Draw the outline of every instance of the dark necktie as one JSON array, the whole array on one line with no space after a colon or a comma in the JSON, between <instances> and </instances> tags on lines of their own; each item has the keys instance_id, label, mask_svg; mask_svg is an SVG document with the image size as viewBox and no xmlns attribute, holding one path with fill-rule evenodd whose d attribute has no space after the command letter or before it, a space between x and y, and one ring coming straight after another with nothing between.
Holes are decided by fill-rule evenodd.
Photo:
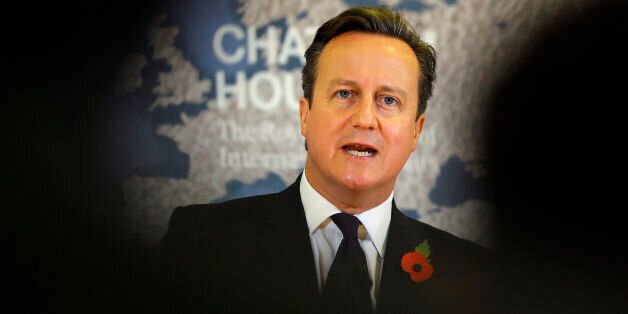
<instances>
[{"instance_id":1,"label":"dark necktie","mask_svg":"<svg viewBox=\"0 0 628 314\"><path fill-rule=\"evenodd\" d=\"M357 233L360 223L359 219L351 215L343 213L339 213L330 217L343 233L343 237L327 277L322 293L324 313L373 313L370 291L372 285L372 281L369 276L365 255L358 241Z\"/></svg>"}]
</instances>

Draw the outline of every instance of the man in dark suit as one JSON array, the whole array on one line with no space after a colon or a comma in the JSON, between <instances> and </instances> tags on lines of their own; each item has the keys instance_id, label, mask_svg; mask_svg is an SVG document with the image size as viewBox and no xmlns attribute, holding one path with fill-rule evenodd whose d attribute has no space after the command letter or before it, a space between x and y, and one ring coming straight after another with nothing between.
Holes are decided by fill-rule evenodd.
<instances>
[{"instance_id":1,"label":"man in dark suit","mask_svg":"<svg viewBox=\"0 0 628 314\"><path fill-rule=\"evenodd\" d=\"M169 309L175 312L301 312L456 313L480 313L503 312L499 305L509 302L499 294L502 279L499 275L499 266L489 252L470 242L404 216L395 206L393 190L396 179L404 164L415 149L425 121L425 109L432 92L436 63L434 49L420 39L402 16L386 8L354 8L346 11L322 25L307 51L303 77L304 96L300 100L301 133L306 140L307 157L304 171L290 187L280 193L246 198L218 204L186 206L176 209L171 219L169 229L162 242L162 249L172 290L167 297L175 301Z\"/></svg>"}]
</instances>

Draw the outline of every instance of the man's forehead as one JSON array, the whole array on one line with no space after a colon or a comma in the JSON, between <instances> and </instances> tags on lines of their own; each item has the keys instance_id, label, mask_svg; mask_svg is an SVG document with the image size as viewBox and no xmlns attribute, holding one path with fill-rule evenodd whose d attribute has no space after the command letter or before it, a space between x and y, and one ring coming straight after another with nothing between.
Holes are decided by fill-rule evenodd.
<instances>
[{"instance_id":1,"label":"man's forehead","mask_svg":"<svg viewBox=\"0 0 628 314\"><path fill-rule=\"evenodd\" d=\"M389 62L404 63L401 67L410 70L416 69L418 75L419 67L419 62L417 56L409 45L404 41L400 39L386 35L362 32L352 31L335 37L325 45L319 58L319 68L326 63L333 62L338 59L350 61L363 61L362 59L367 58Z\"/></svg>"},{"instance_id":2,"label":"man's forehead","mask_svg":"<svg viewBox=\"0 0 628 314\"><path fill-rule=\"evenodd\" d=\"M341 34L331 39L325 46L322 51L323 54L327 50L332 50L342 48L342 46L347 45L352 43L364 48L373 48L373 47L393 53L397 53L401 54L408 53L414 54L410 45L401 39L383 34L358 31L350 31Z\"/></svg>"},{"instance_id":3,"label":"man's forehead","mask_svg":"<svg viewBox=\"0 0 628 314\"><path fill-rule=\"evenodd\" d=\"M406 85L418 83L419 67L418 60L414 52L407 43L397 38L379 34L352 31L340 35L331 40L322 51L318 61L317 80L327 88L337 85L359 85L365 83L365 80L378 81L378 88L393 91L412 88Z\"/></svg>"}]
</instances>

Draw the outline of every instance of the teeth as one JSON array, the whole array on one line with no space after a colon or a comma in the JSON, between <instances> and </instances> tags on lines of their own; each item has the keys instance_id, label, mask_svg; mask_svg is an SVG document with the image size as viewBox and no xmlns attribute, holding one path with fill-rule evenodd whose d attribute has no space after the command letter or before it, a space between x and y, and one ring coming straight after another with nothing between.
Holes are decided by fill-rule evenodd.
<instances>
[{"instance_id":1,"label":"teeth","mask_svg":"<svg viewBox=\"0 0 628 314\"><path fill-rule=\"evenodd\" d=\"M369 157L373 155L373 152L371 151L367 151L363 152L355 150L347 149L347 152L352 155L354 156L361 157Z\"/></svg>"}]
</instances>

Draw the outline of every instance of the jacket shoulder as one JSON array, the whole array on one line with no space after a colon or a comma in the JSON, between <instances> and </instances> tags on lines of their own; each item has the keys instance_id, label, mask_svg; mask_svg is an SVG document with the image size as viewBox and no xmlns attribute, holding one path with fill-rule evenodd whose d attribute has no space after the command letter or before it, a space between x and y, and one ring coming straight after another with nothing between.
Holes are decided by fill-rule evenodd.
<instances>
[{"instance_id":1,"label":"jacket shoulder","mask_svg":"<svg viewBox=\"0 0 628 314\"><path fill-rule=\"evenodd\" d=\"M209 224L222 224L236 220L241 222L243 220L254 219L263 215L268 208L272 205L273 201L277 194L267 194L235 199L219 203L203 204L196 204L177 207L172 213L169 224L169 229L176 228L180 226L190 227L195 226Z\"/></svg>"},{"instance_id":2,"label":"jacket shoulder","mask_svg":"<svg viewBox=\"0 0 628 314\"><path fill-rule=\"evenodd\" d=\"M432 248L434 258L443 259L447 261L465 261L458 265L461 267L452 267L452 270L464 271L465 268L471 267L475 269L490 268L496 267L499 259L493 250L466 239L461 238L453 234L425 223L406 217L407 220L411 221L410 223L415 232L421 235L420 238L426 239Z\"/></svg>"},{"instance_id":3,"label":"jacket shoulder","mask_svg":"<svg viewBox=\"0 0 628 314\"><path fill-rule=\"evenodd\" d=\"M223 245L241 239L245 239L256 227L259 222L267 216L269 211L275 203L276 194L267 194L231 200L220 203L187 205L175 208L171 216L166 233L161 240L162 251L180 250L185 247L200 249L209 246Z\"/></svg>"},{"instance_id":4,"label":"jacket shoulder","mask_svg":"<svg viewBox=\"0 0 628 314\"><path fill-rule=\"evenodd\" d=\"M421 287L425 288L419 294L429 296L424 302L432 304L435 313L511 313L513 309L524 308L524 304L520 298L525 291L517 286L525 282L511 266L498 252L422 222L405 217L406 225L410 231L407 235L419 241L427 240L431 249L430 261L434 269L434 276ZM414 247L407 247L403 252L411 251ZM415 246L420 243L411 243Z\"/></svg>"}]
</instances>

